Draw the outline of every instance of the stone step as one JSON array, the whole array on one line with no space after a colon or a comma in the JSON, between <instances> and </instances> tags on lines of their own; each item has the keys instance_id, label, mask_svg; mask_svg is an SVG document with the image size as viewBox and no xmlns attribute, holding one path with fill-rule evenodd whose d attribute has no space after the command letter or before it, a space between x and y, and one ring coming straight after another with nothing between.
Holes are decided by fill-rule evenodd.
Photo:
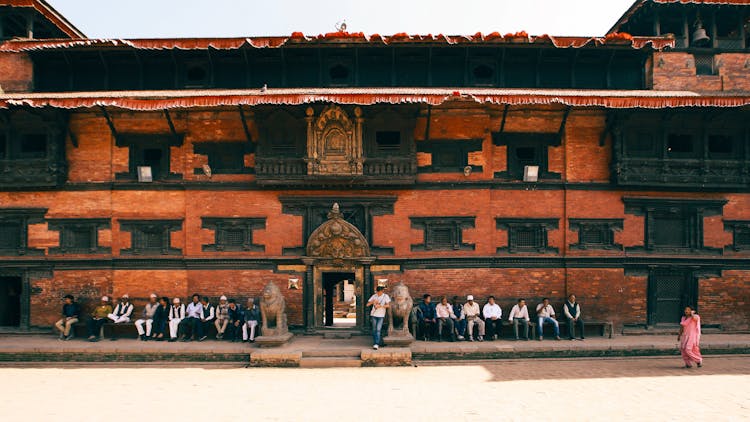
<instances>
[{"instance_id":1,"label":"stone step","mask_svg":"<svg viewBox=\"0 0 750 422\"><path fill-rule=\"evenodd\" d=\"M323 348L318 348L316 349L302 350L302 358L309 357L351 357L359 359L361 354L361 348L337 348L333 349Z\"/></svg>"},{"instance_id":2,"label":"stone step","mask_svg":"<svg viewBox=\"0 0 750 422\"><path fill-rule=\"evenodd\" d=\"M658 335L677 335L679 331L679 327L657 327L659 328L651 327L647 328L641 327L624 327L622 330L622 336L635 336ZM708 326L710 327L702 327L701 330L702 334L719 334L723 332L721 328Z\"/></svg>"},{"instance_id":3,"label":"stone step","mask_svg":"<svg viewBox=\"0 0 750 422\"><path fill-rule=\"evenodd\" d=\"M323 338L326 339L349 339L352 337L353 333L350 331L342 331L334 329L330 329L332 330L324 331L323 334Z\"/></svg>"},{"instance_id":4,"label":"stone step","mask_svg":"<svg viewBox=\"0 0 750 422\"><path fill-rule=\"evenodd\" d=\"M355 367L362 367L362 362L359 358L343 357L304 357L300 360L299 367L302 368L332 368Z\"/></svg>"}]
</instances>

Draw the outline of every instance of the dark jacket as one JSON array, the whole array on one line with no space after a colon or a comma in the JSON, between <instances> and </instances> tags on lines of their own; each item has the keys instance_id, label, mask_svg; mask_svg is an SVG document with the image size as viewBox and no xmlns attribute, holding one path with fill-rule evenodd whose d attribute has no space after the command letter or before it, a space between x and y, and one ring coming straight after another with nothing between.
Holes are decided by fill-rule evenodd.
<instances>
[{"instance_id":1,"label":"dark jacket","mask_svg":"<svg viewBox=\"0 0 750 422\"><path fill-rule=\"evenodd\" d=\"M252 309L246 308L244 313L245 321L245 322L250 321L256 321L260 322L260 314L259 307L255 305Z\"/></svg>"},{"instance_id":2,"label":"dark jacket","mask_svg":"<svg viewBox=\"0 0 750 422\"><path fill-rule=\"evenodd\" d=\"M154 315L153 316L153 320L156 324L156 322L165 321L167 320L169 310L169 306L164 306L160 304L155 311Z\"/></svg>"},{"instance_id":3,"label":"dark jacket","mask_svg":"<svg viewBox=\"0 0 750 422\"><path fill-rule=\"evenodd\" d=\"M228 310L228 314L229 324L233 324L238 321L241 323L245 322L244 316L244 312L241 306L237 305L234 310L229 307Z\"/></svg>"},{"instance_id":4,"label":"dark jacket","mask_svg":"<svg viewBox=\"0 0 750 422\"><path fill-rule=\"evenodd\" d=\"M428 304L423 302L418 305L420 312L421 316L420 320L429 319L436 319L436 305L432 302Z\"/></svg>"},{"instance_id":5,"label":"dark jacket","mask_svg":"<svg viewBox=\"0 0 750 422\"><path fill-rule=\"evenodd\" d=\"M80 307L78 303L74 302L70 304L64 304L62 307L62 315L65 317L78 317L80 314Z\"/></svg>"}]
</instances>

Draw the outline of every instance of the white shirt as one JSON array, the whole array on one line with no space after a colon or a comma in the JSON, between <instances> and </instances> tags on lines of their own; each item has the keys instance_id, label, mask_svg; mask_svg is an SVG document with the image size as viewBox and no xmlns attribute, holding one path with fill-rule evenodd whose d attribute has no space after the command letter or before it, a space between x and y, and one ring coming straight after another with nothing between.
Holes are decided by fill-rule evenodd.
<instances>
[{"instance_id":1,"label":"white shirt","mask_svg":"<svg viewBox=\"0 0 750 422\"><path fill-rule=\"evenodd\" d=\"M474 302L470 304L471 303L467 302L463 305L463 314L467 320L471 320L479 316L480 310L478 303Z\"/></svg>"},{"instance_id":2,"label":"white shirt","mask_svg":"<svg viewBox=\"0 0 750 422\"><path fill-rule=\"evenodd\" d=\"M386 308L383 307L391 301L388 295L384 293L382 295L378 295L377 293L372 295L368 301L368 303L372 302L374 303L371 310L370 315L374 317L385 317L386 312ZM375 306L376 303L379 306Z\"/></svg>"},{"instance_id":3,"label":"white shirt","mask_svg":"<svg viewBox=\"0 0 750 422\"><path fill-rule=\"evenodd\" d=\"M518 304L514 305L510 313L509 317L509 321L511 321L512 322L514 318L522 318L528 321L529 321L528 309L526 305L525 305L521 308L520 308Z\"/></svg>"},{"instance_id":4,"label":"white shirt","mask_svg":"<svg viewBox=\"0 0 750 422\"><path fill-rule=\"evenodd\" d=\"M553 317L555 316L555 312L551 304L544 306L543 303L539 303L536 308L537 314L540 317Z\"/></svg>"},{"instance_id":5,"label":"white shirt","mask_svg":"<svg viewBox=\"0 0 750 422\"><path fill-rule=\"evenodd\" d=\"M440 303L436 305L436 314L438 318L451 318L456 319L456 316L454 315L452 307L450 303L444 304Z\"/></svg>"},{"instance_id":6,"label":"white shirt","mask_svg":"<svg viewBox=\"0 0 750 422\"><path fill-rule=\"evenodd\" d=\"M500 307L497 303L493 304L488 303L483 306L483 314L486 319L490 319L494 317L498 319L502 318L502 311Z\"/></svg>"},{"instance_id":7,"label":"white shirt","mask_svg":"<svg viewBox=\"0 0 750 422\"><path fill-rule=\"evenodd\" d=\"M202 317L203 306L200 302L196 303L191 302L186 308L187 316L188 317L196 318L201 319Z\"/></svg>"}]
</instances>

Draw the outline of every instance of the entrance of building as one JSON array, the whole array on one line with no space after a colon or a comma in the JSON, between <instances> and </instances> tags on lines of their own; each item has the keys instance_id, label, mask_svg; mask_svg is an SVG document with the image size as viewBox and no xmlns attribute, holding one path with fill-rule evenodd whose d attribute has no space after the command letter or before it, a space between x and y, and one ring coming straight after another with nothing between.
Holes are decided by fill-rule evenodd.
<instances>
[{"instance_id":1,"label":"entrance of building","mask_svg":"<svg viewBox=\"0 0 750 422\"><path fill-rule=\"evenodd\" d=\"M324 318L323 322L325 327L355 327L357 322L356 313L355 276L354 272L324 272L322 275Z\"/></svg>"},{"instance_id":2,"label":"entrance of building","mask_svg":"<svg viewBox=\"0 0 750 422\"><path fill-rule=\"evenodd\" d=\"M21 277L0 277L0 326L7 327L19 327L21 320L21 304L22 282Z\"/></svg>"},{"instance_id":3,"label":"entrance of building","mask_svg":"<svg viewBox=\"0 0 750 422\"><path fill-rule=\"evenodd\" d=\"M679 323L685 306L695 306L697 295L697 283L690 272L677 270L657 270L650 273L648 290L649 298L648 305L649 325L674 325Z\"/></svg>"}]
</instances>

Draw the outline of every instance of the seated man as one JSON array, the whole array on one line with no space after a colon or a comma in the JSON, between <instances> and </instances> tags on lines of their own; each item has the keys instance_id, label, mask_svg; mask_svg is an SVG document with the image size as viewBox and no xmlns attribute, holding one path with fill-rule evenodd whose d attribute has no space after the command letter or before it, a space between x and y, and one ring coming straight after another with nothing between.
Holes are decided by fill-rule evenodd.
<instances>
[{"instance_id":1,"label":"seated man","mask_svg":"<svg viewBox=\"0 0 750 422\"><path fill-rule=\"evenodd\" d=\"M254 303L254 298L248 298L246 307L244 313L244 320L245 322L242 326L242 337L243 341L254 342L256 334L257 328L260 322L260 310Z\"/></svg>"},{"instance_id":2,"label":"seated man","mask_svg":"<svg viewBox=\"0 0 750 422\"><path fill-rule=\"evenodd\" d=\"M201 298L202 310L200 326L201 326L200 332L200 336L198 341L204 341L207 337L205 334L207 329L209 329L215 318L215 307L210 302L208 296L204 296Z\"/></svg>"},{"instance_id":3,"label":"seated man","mask_svg":"<svg viewBox=\"0 0 750 422\"><path fill-rule=\"evenodd\" d=\"M485 334L485 323L480 317L480 309L478 303L474 302L474 298L472 294L467 296L467 301L463 306L462 314L463 314L467 322L466 332L468 336L469 341L474 341L473 332L474 325L476 324L478 328L478 341L482 342Z\"/></svg>"},{"instance_id":4,"label":"seated man","mask_svg":"<svg viewBox=\"0 0 750 422\"><path fill-rule=\"evenodd\" d=\"M173 304L170 308L168 316L168 322L169 326L170 336L169 342L176 342L179 332L179 328L182 321L185 317L185 305L181 303L180 298L173 298Z\"/></svg>"},{"instance_id":5,"label":"seated man","mask_svg":"<svg viewBox=\"0 0 750 422\"><path fill-rule=\"evenodd\" d=\"M568 331L570 340L574 340L574 324L578 327L580 334L580 340L584 340L584 323L580 316L581 312L579 304L576 301L576 296L572 293L565 303L563 308L567 321Z\"/></svg>"},{"instance_id":6,"label":"seated man","mask_svg":"<svg viewBox=\"0 0 750 422\"><path fill-rule=\"evenodd\" d=\"M146 341L151 335L154 314L159 306L157 299L158 296L154 293L152 293L149 298L149 302L144 307L142 313L142 317L135 322L135 325L141 341ZM144 328L144 323L146 327Z\"/></svg>"},{"instance_id":7,"label":"seated man","mask_svg":"<svg viewBox=\"0 0 750 422\"><path fill-rule=\"evenodd\" d=\"M444 295L440 299L440 303L435 306L437 319L438 341L442 341L443 332L449 333L451 341L456 341L456 336L454 330L454 321L456 317L453 311L453 308Z\"/></svg>"},{"instance_id":8,"label":"seated man","mask_svg":"<svg viewBox=\"0 0 750 422\"><path fill-rule=\"evenodd\" d=\"M188 304L186 308L186 317L181 322L179 326L182 341L189 341L193 338L197 339L202 337L202 325L200 324L203 310L200 300L200 296L197 293L192 295L191 303Z\"/></svg>"},{"instance_id":9,"label":"seated man","mask_svg":"<svg viewBox=\"0 0 750 422\"><path fill-rule=\"evenodd\" d=\"M115 324L128 323L130 322L130 317L133 311L134 307L129 301L129 294L123 294L119 302L114 309L107 317L115 323Z\"/></svg>"},{"instance_id":10,"label":"seated man","mask_svg":"<svg viewBox=\"0 0 750 422\"><path fill-rule=\"evenodd\" d=\"M453 296L453 303L452 301L453 312L456 317L454 320L454 325L455 333L457 340L464 340L464 335L466 328L466 320L463 314L463 305L460 301L458 296Z\"/></svg>"},{"instance_id":11,"label":"seated man","mask_svg":"<svg viewBox=\"0 0 750 422\"><path fill-rule=\"evenodd\" d=\"M151 334L152 338L158 341L162 341L163 340L169 313L170 312L169 301L168 297L161 297L159 300L159 304L154 313L151 326Z\"/></svg>"},{"instance_id":12,"label":"seated man","mask_svg":"<svg viewBox=\"0 0 750 422\"><path fill-rule=\"evenodd\" d=\"M241 306L237 305L235 299L229 299L228 308L228 328L231 341L234 342L238 341L240 338L240 333L242 329L242 325L244 324L244 313Z\"/></svg>"},{"instance_id":13,"label":"seated man","mask_svg":"<svg viewBox=\"0 0 750 422\"><path fill-rule=\"evenodd\" d=\"M553 308L550 303L548 298L543 298L543 302L537 305L536 310L538 318L538 331L539 329L538 337L539 341L543 341L543 324L546 322L553 325L554 333L556 340L560 340L559 333L559 325L555 318L555 312Z\"/></svg>"},{"instance_id":14,"label":"seated man","mask_svg":"<svg viewBox=\"0 0 750 422\"><path fill-rule=\"evenodd\" d=\"M226 296L222 295L219 300L219 304L216 306L215 313L216 317L214 323L217 332L216 339L222 339L228 323L228 304Z\"/></svg>"},{"instance_id":15,"label":"seated man","mask_svg":"<svg viewBox=\"0 0 750 422\"><path fill-rule=\"evenodd\" d=\"M502 324L502 311L499 305L495 303L495 299L494 296L489 296L488 301L483 308L483 314L486 327L487 336L493 340L495 340L501 336Z\"/></svg>"},{"instance_id":16,"label":"seated man","mask_svg":"<svg viewBox=\"0 0 750 422\"><path fill-rule=\"evenodd\" d=\"M87 325L89 337L88 338L89 341L98 341L103 324L107 322L109 316L112 312L112 306L110 305L108 296L103 296L101 299L100 305L93 310L91 314L91 318L88 322Z\"/></svg>"},{"instance_id":17,"label":"seated man","mask_svg":"<svg viewBox=\"0 0 750 422\"><path fill-rule=\"evenodd\" d=\"M56 329L60 332L59 337L60 340L70 340L74 335L72 330L72 326L79 321L80 309L79 304L74 301L74 297L68 294L64 298L64 303L62 307L62 318L55 323Z\"/></svg>"},{"instance_id":18,"label":"seated man","mask_svg":"<svg viewBox=\"0 0 750 422\"><path fill-rule=\"evenodd\" d=\"M425 294L423 297L423 301L418 305L420 313L419 318L420 333L425 341L432 338L434 333L436 322L436 315L435 306L431 301L431 295Z\"/></svg>"},{"instance_id":19,"label":"seated man","mask_svg":"<svg viewBox=\"0 0 750 422\"><path fill-rule=\"evenodd\" d=\"M528 310L526 304L525 299L521 298L516 305L514 305L510 313L509 317L509 321L513 324L514 330L515 340L519 340L519 334L518 325L522 324L524 328L524 338L527 342L529 339L529 333L530 319L528 314Z\"/></svg>"}]
</instances>

